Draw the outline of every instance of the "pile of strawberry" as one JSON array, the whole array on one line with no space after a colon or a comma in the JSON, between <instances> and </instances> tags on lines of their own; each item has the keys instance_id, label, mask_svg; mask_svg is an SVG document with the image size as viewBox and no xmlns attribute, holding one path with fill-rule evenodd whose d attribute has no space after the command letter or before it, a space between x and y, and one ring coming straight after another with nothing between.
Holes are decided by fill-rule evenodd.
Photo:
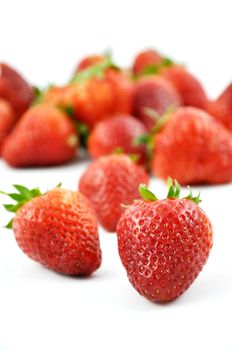
<instances>
[{"instance_id":1,"label":"pile of strawberry","mask_svg":"<svg viewBox=\"0 0 232 350\"><path fill-rule=\"evenodd\" d=\"M140 294L153 301L163 302L173 300L185 291L196 278L206 262L212 246L212 226L206 215L199 206L200 200L199 196L194 197L191 190L187 196L180 198L180 184L214 184L232 182L232 84L214 101L209 100L200 82L184 67L152 50L147 50L137 55L131 69L124 70L115 65L109 55L90 56L81 61L69 83L64 86L52 86L44 91L34 90L15 70L4 64L0 64L0 149L2 158L12 167L44 166L62 164L75 158L80 148L85 149L94 160L79 179L78 191L65 190L59 187L42 194L38 188L30 190L23 186L15 185L16 192L8 194L15 203L6 204L5 208L16 215L6 227L13 229L18 245L32 259L57 272L69 275L89 275L99 268L101 261L101 252L98 231L98 223L108 231L117 233L119 255L131 283ZM148 189L149 173L168 181L167 198L160 200Z\"/></svg>"},{"instance_id":2,"label":"pile of strawberry","mask_svg":"<svg viewBox=\"0 0 232 350\"><path fill-rule=\"evenodd\" d=\"M16 167L45 166L65 163L75 158L81 147L85 147L91 157L95 159L121 149L123 153L136 156L138 163L158 177L166 179L170 176L182 184L226 183L232 181L232 84L214 101L209 100L200 82L184 67L163 56L154 50L147 50L136 55L131 69L122 69L113 63L111 56L107 54L86 57L78 65L70 81L64 86L51 86L44 91L32 88L15 70L5 64L0 64L0 149L2 158L11 166Z\"/></svg>"}]
</instances>

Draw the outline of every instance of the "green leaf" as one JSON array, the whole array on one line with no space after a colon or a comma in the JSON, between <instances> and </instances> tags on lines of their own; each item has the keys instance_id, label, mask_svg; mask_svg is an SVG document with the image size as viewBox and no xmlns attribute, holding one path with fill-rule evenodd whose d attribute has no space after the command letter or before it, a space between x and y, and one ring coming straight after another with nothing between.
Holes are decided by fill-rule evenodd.
<instances>
[{"instance_id":1,"label":"green leaf","mask_svg":"<svg viewBox=\"0 0 232 350\"><path fill-rule=\"evenodd\" d=\"M0 192L1 193L8 196L16 202L13 204L3 204L4 208L8 211L12 213L16 213L22 206L33 198L37 197L42 195L41 190L40 192L39 188L35 188L30 190L24 186L16 184L12 186L19 192L17 193L8 193L1 191ZM13 218L6 226L7 228L11 228L12 226Z\"/></svg>"},{"instance_id":2,"label":"green leaf","mask_svg":"<svg viewBox=\"0 0 232 350\"><path fill-rule=\"evenodd\" d=\"M69 105L67 106L59 106L60 111L61 110L69 116L72 117L74 114L74 110L73 106Z\"/></svg>"},{"instance_id":3,"label":"green leaf","mask_svg":"<svg viewBox=\"0 0 232 350\"><path fill-rule=\"evenodd\" d=\"M148 145L146 144L152 140L152 135L148 134L143 134L141 135L140 135L133 140L133 144L134 146L143 145Z\"/></svg>"},{"instance_id":4,"label":"green leaf","mask_svg":"<svg viewBox=\"0 0 232 350\"><path fill-rule=\"evenodd\" d=\"M80 144L83 148L87 148L87 144L89 135L89 128L86 124L75 121L74 122L78 135L79 135Z\"/></svg>"},{"instance_id":5,"label":"green leaf","mask_svg":"<svg viewBox=\"0 0 232 350\"><path fill-rule=\"evenodd\" d=\"M119 70L119 67L115 65L112 61L111 55L107 53L104 60L96 64L90 66L83 70L79 72L74 76L70 82L72 84L77 84L82 83L94 77L98 78L99 80L104 79L105 75L105 71L110 68L117 70Z\"/></svg>"},{"instance_id":6,"label":"green leaf","mask_svg":"<svg viewBox=\"0 0 232 350\"><path fill-rule=\"evenodd\" d=\"M168 177L167 183L168 191L167 198L179 198L181 189L179 183L175 180L173 181L171 177Z\"/></svg>"},{"instance_id":7,"label":"green leaf","mask_svg":"<svg viewBox=\"0 0 232 350\"><path fill-rule=\"evenodd\" d=\"M9 197L18 202L23 201L24 200L24 196L21 194L15 193L11 193L7 195L9 196Z\"/></svg>"},{"instance_id":8,"label":"green leaf","mask_svg":"<svg viewBox=\"0 0 232 350\"><path fill-rule=\"evenodd\" d=\"M5 227L5 228L10 229L14 228L13 227L13 219L11 219Z\"/></svg>"},{"instance_id":9,"label":"green leaf","mask_svg":"<svg viewBox=\"0 0 232 350\"><path fill-rule=\"evenodd\" d=\"M139 188L139 192L142 198L148 201L155 201L159 199L149 190L147 185L145 184L140 184Z\"/></svg>"},{"instance_id":10,"label":"green leaf","mask_svg":"<svg viewBox=\"0 0 232 350\"><path fill-rule=\"evenodd\" d=\"M14 188L18 190L18 192L24 196L24 198L28 199L32 198L31 192L28 188L24 187L26 186L18 185L17 184L12 186L16 187Z\"/></svg>"},{"instance_id":11,"label":"green leaf","mask_svg":"<svg viewBox=\"0 0 232 350\"><path fill-rule=\"evenodd\" d=\"M150 75L159 74L162 69L166 67L168 67L174 65L174 64L173 60L167 57L164 57L161 63L157 64L153 64L146 66L142 72L142 75Z\"/></svg>"}]
</instances>

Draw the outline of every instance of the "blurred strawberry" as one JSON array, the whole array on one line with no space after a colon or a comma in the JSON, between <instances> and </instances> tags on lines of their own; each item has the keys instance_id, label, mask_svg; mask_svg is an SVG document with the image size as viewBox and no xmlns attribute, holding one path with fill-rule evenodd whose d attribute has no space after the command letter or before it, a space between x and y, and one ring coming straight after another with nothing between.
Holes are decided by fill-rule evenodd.
<instances>
[{"instance_id":1,"label":"blurred strawberry","mask_svg":"<svg viewBox=\"0 0 232 350\"><path fill-rule=\"evenodd\" d=\"M148 49L139 53L135 58L132 68L133 73L136 75L156 74L159 73L159 72L161 68L169 66L173 64L172 60L168 58L161 55L156 51L152 49Z\"/></svg>"},{"instance_id":2,"label":"blurred strawberry","mask_svg":"<svg viewBox=\"0 0 232 350\"><path fill-rule=\"evenodd\" d=\"M223 123L225 127L232 131L232 83L230 83L227 88L223 91L221 95L214 101L209 102L208 107L207 109L209 113L222 123Z\"/></svg>"},{"instance_id":3,"label":"blurred strawberry","mask_svg":"<svg viewBox=\"0 0 232 350\"><path fill-rule=\"evenodd\" d=\"M1 153L2 143L9 132L10 132L14 125L16 120L14 113L14 112L11 106L6 100L2 99L0 99L0 155Z\"/></svg>"},{"instance_id":4,"label":"blurred strawberry","mask_svg":"<svg viewBox=\"0 0 232 350\"><path fill-rule=\"evenodd\" d=\"M138 187L140 183L148 183L149 177L143 168L133 162L128 156L122 154L114 155L104 156L94 161L87 169L80 179L79 190L90 199L92 205L95 210L96 214L101 225L109 231L115 231L116 229L117 223L124 209L123 209L122 204L131 204L133 200L139 197Z\"/></svg>"},{"instance_id":5,"label":"blurred strawberry","mask_svg":"<svg viewBox=\"0 0 232 350\"><path fill-rule=\"evenodd\" d=\"M181 99L178 93L172 85L167 81L161 77L155 76L150 77L144 77L138 80L135 86L133 96L133 114L139 118L143 122L149 131L155 125L157 118L165 113L167 109L171 107L175 108L181 105ZM151 116L153 110L154 117Z\"/></svg>"},{"instance_id":6,"label":"blurred strawberry","mask_svg":"<svg viewBox=\"0 0 232 350\"><path fill-rule=\"evenodd\" d=\"M145 134L146 130L145 126L137 119L132 116L128 115L119 114L109 119L103 121L97 124L94 128L90 134L88 141L88 149L89 153L93 158L97 158L101 156L113 153L116 149L120 148L127 154L133 154L138 156L138 163L144 164L146 160L146 150L144 145L135 146L134 141L137 137Z\"/></svg>"},{"instance_id":7,"label":"blurred strawberry","mask_svg":"<svg viewBox=\"0 0 232 350\"><path fill-rule=\"evenodd\" d=\"M83 70L93 65L97 64L101 62L105 59L105 56L103 55L91 55L82 59L78 65L77 64L76 72L82 71Z\"/></svg>"},{"instance_id":8,"label":"blurred strawberry","mask_svg":"<svg viewBox=\"0 0 232 350\"><path fill-rule=\"evenodd\" d=\"M39 166L59 164L64 163L74 158L78 144L78 139L74 125L67 115L56 107L48 104L42 104L30 108L22 117L12 132L7 138L3 145L2 152L2 156L7 163L12 166L17 167Z\"/></svg>"},{"instance_id":9,"label":"blurred strawberry","mask_svg":"<svg viewBox=\"0 0 232 350\"><path fill-rule=\"evenodd\" d=\"M12 68L6 64L0 62L0 98L6 99L12 106L16 116L17 117L21 116L29 107L34 97L33 89L24 79L21 75Z\"/></svg>"},{"instance_id":10,"label":"blurred strawberry","mask_svg":"<svg viewBox=\"0 0 232 350\"><path fill-rule=\"evenodd\" d=\"M173 65L169 67L164 67L160 72L161 76L169 81L176 89L181 97L183 105L188 106L192 106L204 109L206 108L208 100L205 92L199 80L186 70L183 66Z\"/></svg>"},{"instance_id":11,"label":"blurred strawberry","mask_svg":"<svg viewBox=\"0 0 232 350\"><path fill-rule=\"evenodd\" d=\"M193 107L182 107L172 114L168 122L164 126L162 131L155 136L154 145L153 171L156 176L166 179L170 176L175 179L183 185L192 184L201 184L208 183L212 184L232 182L232 139L231 135L225 127L204 111Z\"/></svg>"}]
</instances>

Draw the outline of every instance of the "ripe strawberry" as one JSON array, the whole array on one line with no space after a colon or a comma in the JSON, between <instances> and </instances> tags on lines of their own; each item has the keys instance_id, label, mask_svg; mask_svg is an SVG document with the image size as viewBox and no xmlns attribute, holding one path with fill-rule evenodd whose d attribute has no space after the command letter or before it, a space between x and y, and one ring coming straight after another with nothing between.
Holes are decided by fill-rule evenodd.
<instances>
[{"instance_id":1,"label":"ripe strawberry","mask_svg":"<svg viewBox=\"0 0 232 350\"><path fill-rule=\"evenodd\" d=\"M29 107L34 97L34 93L32 88L24 79L21 75L12 68L6 64L0 62L0 97L7 100L12 106L16 116L17 117L21 116Z\"/></svg>"},{"instance_id":2,"label":"ripe strawberry","mask_svg":"<svg viewBox=\"0 0 232 350\"><path fill-rule=\"evenodd\" d=\"M175 112L159 134L155 138L154 150L153 169L156 176L166 179L170 176L176 179L182 184L212 183L210 184L224 183L232 181L232 138L227 129L204 111L191 107L182 107Z\"/></svg>"},{"instance_id":3,"label":"ripe strawberry","mask_svg":"<svg viewBox=\"0 0 232 350\"><path fill-rule=\"evenodd\" d=\"M146 185L141 185L140 188L142 199L135 202L124 212L119 221L117 228L118 246L120 258L127 272L128 278L135 289L143 296L152 301L161 302L165 302L173 300L186 291L196 278L202 269L208 258L212 244L212 227L210 222L203 210L197 205L199 202L199 196L194 198L191 193L185 198L179 199L180 188L177 182L174 187L172 183L169 186L167 199L159 200L153 193L149 191Z\"/></svg>"},{"instance_id":4,"label":"ripe strawberry","mask_svg":"<svg viewBox=\"0 0 232 350\"><path fill-rule=\"evenodd\" d=\"M156 51L152 49L148 49L141 52L135 57L132 68L133 73L137 74L143 74L145 70L146 69L151 66L155 65L159 65L163 61L163 57Z\"/></svg>"},{"instance_id":5,"label":"ripe strawberry","mask_svg":"<svg viewBox=\"0 0 232 350\"><path fill-rule=\"evenodd\" d=\"M5 142L2 149L2 156L7 163L12 166L17 167L37 166L59 164L69 161L75 156L78 143L78 140L75 128L72 122L66 114L57 108L51 105L43 105L42 104L30 108L22 117L12 132L8 137Z\"/></svg>"},{"instance_id":6,"label":"ripe strawberry","mask_svg":"<svg viewBox=\"0 0 232 350\"><path fill-rule=\"evenodd\" d=\"M181 99L174 87L171 84L161 77L154 76L152 77L145 77L139 80L135 86L133 97L133 114L139 118L146 126L150 130L154 125L156 121L147 113L147 109L152 110L157 114L157 116L163 115L167 108L171 107L175 108L181 105Z\"/></svg>"},{"instance_id":7,"label":"ripe strawberry","mask_svg":"<svg viewBox=\"0 0 232 350\"><path fill-rule=\"evenodd\" d=\"M42 195L38 188L30 190L23 186L14 185L18 193L8 195L18 203L14 204L4 205L8 211L16 213L16 217L6 226L9 228L13 227L14 235L19 246L25 254L32 259L57 272L69 275L88 275L95 271L100 265L101 261L101 254L96 219L88 201L82 194L58 188L57 188Z\"/></svg>"},{"instance_id":8,"label":"ripe strawberry","mask_svg":"<svg viewBox=\"0 0 232 350\"><path fill-rule=\"evenodd\" d=\"M97 64L101 62L105 59L105 56L103 55L91 55L82 59L78 65L76 69L76 72L78 72L90 67L91 66Z\"/></svg>"},{"instance_id":9,"label":"ripe strawberry","mask_svg":"<svg viewBox=\"0 0 232 350\"><path fill-rule=\"evenodd\" d=\"M2 143L7 135L13 127L15 123L15 116L13 110L11 106L6 100L0 99L0 155L1 153Z\"/></svg>"},{"instance_id":10,"label":"ripe strawberry","mask_svg":"<svg viewBox=\"0 0 232 350\"><path fill-rule=\"evenodd\" d=\"M215 101L210 102L207 109L209 113L222 123L223 123L225 127L232 131L232 82L222 93Z\"/></svg>"},{"instance_id":11,"label":"ripe strawberry","mask_svg":"<svg viewBox=\"0 0 232 350\"><path fill-rule=\"evenodd\" d=\"M139 196L138 190L138 186L141 182L148 183L149 179L143 168L135 164L127 155L111 155L109 156L102 157L92 163L81 177L79 184L79 190L90 199L99 221L102 226L109 231L115 231L117 223L123 211L122 204L131 204L133 200Z\"/></svg>"},{"instance_id":12,"label":"ripe strawberry","mask_svg":"<svg viewBox=\"0 0 232 350\"><path fill-rule=\"evenodd\" d=\"M88 143L88 150L90 155L94 158L98 158L101 156L113 153L117 148L121 148L126 154L135 154L138 158L138 163L144 164L146 160L146 150L144 145L135 146L134 143L135 138L146 133L146 129L144 125L137 119L129 115L120 114L113 117L109 119L103 121L97 124L92 131L89 136Z\"/></svg>"},{"instance_id":13,"label":"ripe strawberry","mask_svg":"<svg viewBox=\"0 0 232 350\"><path fill-rule=\"evenodd\" d=\"M133 87L132 82L127 72L120 71L114 65L109 57L105 57L105 60L98 63L77 73L73 78L68 89L68 99L71 103L74 109L74 115L76 116L77 120L85 124L90 127L93 127L96 123L109 117L115 113L131 113L132 105L132 89Z\"/></svg>"},{"instance_id":14,"label":"ripe strawberry","mask_svg":"<svg viewBox=\"0 0 232 350\"><path fill-rule=\"evenodd\" d=\"M171 65L170 67L166 67L162 69L160 73L162 77L168 80L176 89L181 97L183 105L188 106L192 106L204 109L206 108L208 100L205 92L201 84L198 79L181 66L175 65Z\"/></svg>"}]
</instances>

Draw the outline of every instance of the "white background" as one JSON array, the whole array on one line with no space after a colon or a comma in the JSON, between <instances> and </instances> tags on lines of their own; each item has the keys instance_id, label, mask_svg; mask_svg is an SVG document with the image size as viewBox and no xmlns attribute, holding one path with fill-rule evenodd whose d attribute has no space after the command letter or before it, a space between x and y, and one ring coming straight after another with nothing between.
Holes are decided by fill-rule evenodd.
<instances>
[{"instance_id":1,"label":"white background","mask_svg":"<svg viewBox=\"0 0 232 350\"><path fill-rule=\"evenodd\" d=\"M214 225L214 246L208 262L198 279L184 295L174 302L166 305L153 304L138 295L130 285L118 257L116 236L100 230L103 259L102 267L89 279L68 278L54 273L41 267L27 258L17 247L12 232L1 229L0 234L0 350L95 349L189 349L232 350L231 321L232 306L231 209L231 185L201 188L204 208ZM231 1L161 1L56 1L0 1L0 61L8 61L20 70L34 84L45 86L51 82L63 83L68 79L78 59L88 53L99 52L112 47L116 61L124 65L129 65L135 52L147 46L153 46L180 62L187 63L191 70L200 77L210 96L216 96L232 79L232 50L231 45L232 23L231 17L232 7ZM65 187L75 190L80 175L87 165L80 161L63 167L35 170L12 170L0 163L0 189L9 190L12 183L18 183L51 188L61 181ZM152 188L164 196L165 188L163 182L152 179ZM7 215L0 209L0 226L7 222Z\"/></svg>"}]
</instances>

